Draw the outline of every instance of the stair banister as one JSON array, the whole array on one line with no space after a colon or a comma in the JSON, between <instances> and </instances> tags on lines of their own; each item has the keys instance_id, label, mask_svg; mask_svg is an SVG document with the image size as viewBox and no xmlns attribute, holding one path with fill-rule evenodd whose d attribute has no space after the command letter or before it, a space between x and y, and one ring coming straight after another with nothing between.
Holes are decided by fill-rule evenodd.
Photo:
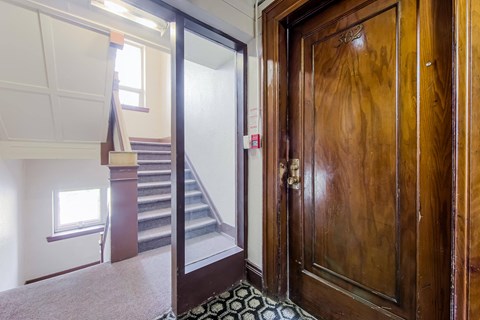
<instances>
[{"instance_id":1,"label":"stair banister","mask_svg":"<svg viewBox=\"0 0 480 320\"><path fill-rule=\"evenodd\" d=\"M112 98L112 108L114 113L115 119L115 127L119 142L119 148L115 148L115 151L128 152L132 152L128 134L127 135L127 130L122 108L120 101L119 94L119 81L118 72L115 72L114 79Z\"/></svg>"},{"instance_id":2,"label":"stair banister","mask_svg":"<svg viewBox=\"0 0 480 320\"><path fill-rule=\"evenodd\" d=\"M110 242L111 246L110 255L110 262L116 262L133 257L138 254L138 247L137 242L138 232L137 209L137 187L138 175L137 154L132 151L122 108L119 97L119 86L118 73L115 72L112 95L112 107L108 141L102 145L102 154L108 154L108 166L110 170L110 197L111 201L105 231L100 240L101 259L103 260L108 233L110 232ZM104 158L102 164L107 164Z\"/></svg>"}]
</instances>

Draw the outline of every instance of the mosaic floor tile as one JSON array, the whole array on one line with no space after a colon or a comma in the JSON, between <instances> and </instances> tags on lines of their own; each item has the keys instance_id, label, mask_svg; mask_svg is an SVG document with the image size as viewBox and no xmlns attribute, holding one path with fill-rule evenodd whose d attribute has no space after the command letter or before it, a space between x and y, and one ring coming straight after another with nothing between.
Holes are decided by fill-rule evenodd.
<instances>
[{"instance_id":1,"label":"mosaic floor tile","mask_svg":"<svg viewBox=\"0 0 480 320\"><path fill-rule=\"evenodd\" d=\"M308 320L315 320L315 318L307 313L291 302L276 302L263 296L260 291L246 283L241 283L230 290L212 298L203 304L191 310L178 318L178 320L190 320L194 319L203 320L297 320L303 319ZM161 320L172 320L176 318L170 314L162 317Z\"/></svg>"}]
</instances>

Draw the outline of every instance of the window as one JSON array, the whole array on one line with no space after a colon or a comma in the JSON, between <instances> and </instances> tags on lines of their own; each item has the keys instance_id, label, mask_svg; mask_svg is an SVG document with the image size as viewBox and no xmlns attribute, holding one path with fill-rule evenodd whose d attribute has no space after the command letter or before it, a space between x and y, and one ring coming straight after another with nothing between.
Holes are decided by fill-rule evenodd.
<instances>
[{"instance_id":1,"label":"window","mask_svg":"<svg viewBox=\"0 0 480 320\"><path fill-rule=\"evenodd\" d=\"M68 231L81 229L94 226L101 225L103 222L105 215L107 203L107 190L98 188L96 189L89 189L66 191L56 191L54 194L54 233L58 233Z\"/></svg>"},{"instance_id":2,"label":"window","mask_svg":"<svg viewBox=\"0 0 480 320\"><path fill-rule=\"evenodd\" d=\"M144 64L144 54L145 50L144 46L131 42L129 42L124 44L123 50L117 50L115 69L118 73L120 83L119 84L119 95L121 104L128 109L135 108L145 108L145 97Z\"/></svg>"}]
</instances>

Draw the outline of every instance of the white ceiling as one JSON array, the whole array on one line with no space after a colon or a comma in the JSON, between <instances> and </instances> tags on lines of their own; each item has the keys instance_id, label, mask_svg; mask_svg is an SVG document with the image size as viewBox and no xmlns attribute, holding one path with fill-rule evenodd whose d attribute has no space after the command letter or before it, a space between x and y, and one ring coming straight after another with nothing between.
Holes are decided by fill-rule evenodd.
<instances>
[{"instance_id":1,"label":"white ceiling","mask_svg":"<svg viewBox=\"0 0 480 320\"><path fill-rule=\"evenodd\" d=\"M81 142L99 142L105 140L108 124L113 79L114 51L109 45L109 35L55 18L34 9L25 8L20 5L0 0L0 76L0 139L6 141Z\"/></svg>"},{"instance_id":2,"label":"white ceiling","mask_svg":"<svg viewBox=\"0 0 480 320\"><path fill-rule=\"evenodd\" d=\"M187 31L185 33L185 59L210 68L213 69L217 69L224 65L225 63L234 59L234 51L212 41L199 36L191 32Z\"/></svg>"}]
</instances>

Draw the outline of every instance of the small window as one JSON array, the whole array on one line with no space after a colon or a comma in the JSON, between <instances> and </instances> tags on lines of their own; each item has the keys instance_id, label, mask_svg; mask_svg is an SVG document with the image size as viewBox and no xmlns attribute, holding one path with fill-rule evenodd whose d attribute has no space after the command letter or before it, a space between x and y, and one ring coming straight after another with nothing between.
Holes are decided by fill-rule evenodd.
<instances>
[{"instance_id":1,"label":"small window","mask_svg":"<svg viewBox=\"0 0 480 320\"><path fill-rule=\"evenodd\" d=\"M106 196L107 191L100 189L83 189L85 190L61 191L56 191L54 197L55 197L54 218L54 233L64 232L76 229L80 229L99 225L103 223L104 211L107 194Z\"/></svg>"},{"instance_id":2,"label":"small window","mask_svg":"<svg viewBox=\"0 0 480 320\"><path fill-rule=\"evenodd\" d=\"M117 50L115 68L118 73L119 79L119 92L120 102L124 107L137 108L145 108L145 97L144 54L145 50L144 46L132 42L124 43L124 46L122 50Z\"/></svg>"}]
</instances>

